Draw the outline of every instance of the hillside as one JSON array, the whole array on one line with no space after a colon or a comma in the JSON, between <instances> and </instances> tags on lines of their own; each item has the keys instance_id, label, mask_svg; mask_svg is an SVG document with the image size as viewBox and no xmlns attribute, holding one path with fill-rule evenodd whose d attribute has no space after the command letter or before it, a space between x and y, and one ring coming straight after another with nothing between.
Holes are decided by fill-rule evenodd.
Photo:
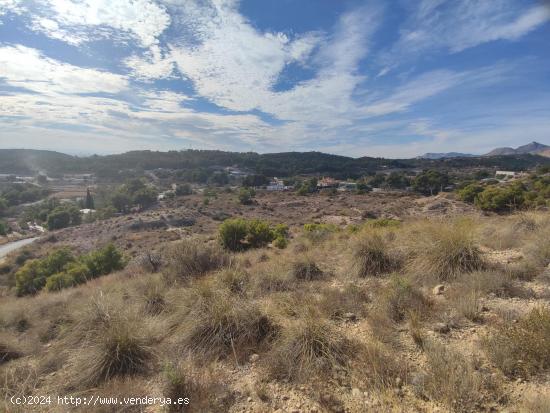
<instances>
[{"instance_id":1,"label":"hillside","mask_svg":"<svg viewBox=\"0 0 550 413\"><path fill-rule=\"evenodd\" d=\"M485 156L492 156L515 155L529 154L538 155L544 155L545 151L550 150L550 146L546 145L536 142L531 142L531 143L515 148L516 149L509 147L497 148L486 154Z\"/></svg>"},{"instance_id":2,"label":"hillside","mask_svg":"<svg viewBox=\"0 0 550 413\"><path fill-rule=\"evenodd\" d=\"M316 152L295 152L260 154L252 152L243 153L206 150L191 150L160 152L156 151L134 151L121 154L100 156L76 157L56 152L28 150L0 150L0 173L36 174L41 170L51 175L67 173L90 172L102 177L116 178L121 170L141 171L162 168L194 171L206 168L236 166L247 169L255 173L270 176L291 176L301 174L326 174L341 178L355 178L370 172L395 168L406 169L424 169L431 168L440 169L478 167L522 170L550 164L550 159L538 155L522 154L511 156L465 157L434 159L390 159L366 157L354 158Z\"/></svg>"}]
</instances>

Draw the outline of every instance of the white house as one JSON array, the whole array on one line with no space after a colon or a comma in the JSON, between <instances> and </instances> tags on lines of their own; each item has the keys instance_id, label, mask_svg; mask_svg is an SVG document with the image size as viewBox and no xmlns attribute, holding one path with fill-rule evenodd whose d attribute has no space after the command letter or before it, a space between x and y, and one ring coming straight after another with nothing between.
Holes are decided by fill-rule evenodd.
<instances>
[{"instance_id":1,"label":"white house","mask_svg":"<svg viewBox=\"0 0 550 413\"><path fill-rule=\"evenodd\" d=\"M284 185L284 181L276 177L274 177L274 178L265 188L269 191L283 191L289 189L289 187Z\"/></svg>"}]
</instances>

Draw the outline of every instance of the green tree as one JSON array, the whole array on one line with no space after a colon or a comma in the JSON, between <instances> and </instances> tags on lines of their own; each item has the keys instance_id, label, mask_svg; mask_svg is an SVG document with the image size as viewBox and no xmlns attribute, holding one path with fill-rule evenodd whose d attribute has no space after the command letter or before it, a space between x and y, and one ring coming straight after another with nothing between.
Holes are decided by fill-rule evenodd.
<instances>
[{"instance_id":1,"label":"green tree","mask_svg":"<svg viewBox=\"0 0 550 413\"><path fill-rule=\"evenodd\" d=\"M191 186L188 184L180 184L176 186L176 188L175 192L177 196L181 196L190 195L193 193Z\"/></svg>"},{"instance_id":2,"label":"green tree","mask_svg":"<svg viewBox=\"0 0 550 413\"><path fill-rule=\"evenodd\" d=\"M7 202L4 198L0 198L0 217L5 215L7 211L8 207L8 203Z\"/></svg>"},{"instance_id":3,"label":"green tree","mask_svg":"<svg viewBox=\"0 0 550 413\"><path fill-rule=\"evenodd\" d=\"M484 191L478 194L475 200L475 205L482 209L482 210L495 212L510 211L521 208L525 201L525 189L521 183L516 183L507 187L502 187L492 186L486 187Z\"/></svg>"},{"instance_id":4,"label":"green tree","mask_svg":"<svg viewBox=\"0 0 550 413\"><path fill-rule=\"evenodd\" d=\"M93 196L92 195L89 188L88 187L86 195L85 204L84 205L86 209L95 209Z\"/></svg>"},{"instance_id":5,"label":"green tree","mask_svg":"<svg viewBox=\"0 0 550 413\"><path fill-rule=\"evenodd\" d=\"M250 188L241 188L239 191L238 198L240 203L244 205L248 205L252 203L255 193L254 189Z\"/></svg>"},{"instance_id":6,"label":"green tree","mask_svg":"<svg viewBox=\"0 0 550 413\"><path fill-rule=\"evenodd\" d=\"M7 234L8 230L8 228L5 222L0 220L0 236L5 236Z\"/></svg>"},{"instance_id":7,"label":"green tree","mask_svg":"<svg viewBox=\"0 0 550 413\"><path fill-rule=\"evenodd\" d=\"M143 188L134 193L132 200L135 205L139 205L142 208L147 208L151 206L157 202L157 195L156 191L152 188Z\"/></svg>"},{"instance_id":8,"label":"green tree","mask_svg":"<svg viewBox=\"0 0 550 413\"><path fill-rule=\"evenodd\" d=\"M413 189L417 192L419 192L425 195L435 195L445 187L449 182L449 178L447 174L434 170L427 170L415 177L412 183Z\"/></svg>"}]
</instances>

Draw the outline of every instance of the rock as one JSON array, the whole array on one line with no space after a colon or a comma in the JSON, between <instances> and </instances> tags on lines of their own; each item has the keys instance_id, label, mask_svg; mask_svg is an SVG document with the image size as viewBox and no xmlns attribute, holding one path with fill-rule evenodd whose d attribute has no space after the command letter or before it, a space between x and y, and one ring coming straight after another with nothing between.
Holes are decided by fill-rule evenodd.
<instances>
[{"instance_id":1,"label":"rock","mask_svg":"<svg viewBox=\"0 0 550 413\"><path fill-rule=\"evenodd\" d=\"M249 361L252 363L254 363L258 361L259 359L259 355L257 354L253 354L249 357Z\"/></svg>"},{"instance_id":2,"label":"rock","mask_svg":"<svg viewBox=\"0 0 550 413\"><path fill-rule=\"evenodd\" d=\"M433 331L438 333L445 334L449 333L450 331L450 327L445 323L436 323L433 327Z\"/></svg>"},{"instance_id":3,"label":"rock","mask_svg":"<svg viewBox=\"0 0 550 413\"><path fill-rule=\"evenodd\" d=\"M249 403L253 401L252 397L248 397L247 400Z\"/></svg>"},{"instance_id":4,"label":"rock","mask_svg":"<svg viewBox=\"0 0 550 413\"><path fill-rule=\"evenodd\" d=\"M300 410L298 409L295 409L291 410L291 413L300 413Z\"/></svg>"},{"instance_id":5,"label":"rock","mask_svg":"<svg viewBox=\"0 0 550 413\"><path fill-rule=\"evenodd\" d=\"M402 383L402 381L400 377L397 377L395 381L395 383L397 387L401 387Z\"/></svg>"},{"instance_id":6,"label":"rock","mask_svg":"<svg viewBox=\"0 0 550 413\"><path fill-rule=\"evenodd\" d=\"M343 314L343 318L347 321L348 321L352 322L357 320L357 317L355 313L350 312Z\"/></svg>"},{"instance_id":7,"label":"rock","mask_svg":"<svg viewBox=\"0 0 550 413\"><path fill-rule=\"evenodd\" d=\"M282 398L282 400L286 401L289 400L289 396L287 395L283 395Z\"/></svg>"},{"instance_id":8,"label":"rock","mask_svg":"<svg viewBox=\"0 0 550 413\"><path fill-rule=\"evenodd\" d=\"M439 295L443 294L444 290L445 290L445 286L442 284L438 284L440 285L435 286L432 291L433 295Z\"/></svg>"},{"instance_id":9,"label":"rock","mask_svg":"<svg viewBox=\"0 0 550 413\"><path fill-rule=\"evenodd\" d=\"M351 392L351 393L353 397L357 397L357 398L362 396L362 392L357 388L353 388Z\"/></svg>"},{"instance_id":10,"label":"rock","mask_svg":"<svg viewBox=\"0 0 550 413\"><path fill-rule=\"evenodd\" d=\"M418 388L422 388L424 385L427 378L427 377L426 373L422 372L416 372L411 375L411 377L410 381L411 385Z\"/></svg>"}]
</instances>

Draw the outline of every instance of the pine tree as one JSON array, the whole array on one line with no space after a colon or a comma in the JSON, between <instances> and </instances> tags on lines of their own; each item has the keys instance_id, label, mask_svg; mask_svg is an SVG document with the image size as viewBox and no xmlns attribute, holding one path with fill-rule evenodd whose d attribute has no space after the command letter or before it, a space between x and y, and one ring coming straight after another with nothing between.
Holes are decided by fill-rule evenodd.
<instances>
[{"instance_id":1,"label":"pine tree","mask_svg":"<svg viewBox=\"0 0 550 413\"><path fill-rule=\"evenodd\" d=\"M87 191L85 204L85 208L88 209L95 209L94 206L94 200L88 187Z\"/></svg>"}]
</instances>

